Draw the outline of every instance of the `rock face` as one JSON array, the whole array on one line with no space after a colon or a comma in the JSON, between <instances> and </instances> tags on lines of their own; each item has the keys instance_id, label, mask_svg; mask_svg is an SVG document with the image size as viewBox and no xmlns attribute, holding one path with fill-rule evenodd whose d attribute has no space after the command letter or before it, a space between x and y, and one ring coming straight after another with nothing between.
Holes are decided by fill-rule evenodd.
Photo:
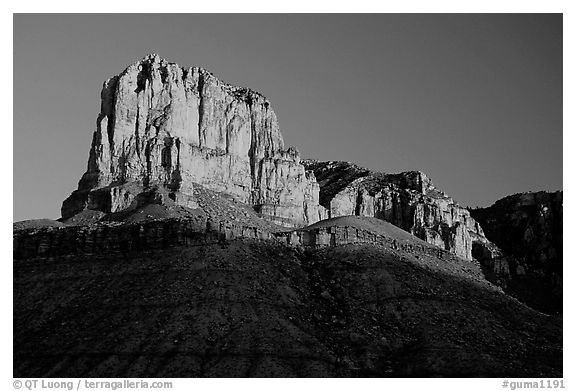
<instances>
[{"instance_id":1,"label":"rock face","mask_svg":"<svg viewBox=\"0 0 576 391\"><path fill-rule=\"evenodd\" d=\"M66 219L85 209L118 212L128 207L143 188L153 185L160 185L171 191L171 196L179 205L196 207L192 192L195 182L209 189L236 195L240 201L253 205L264 217L288 226L306 225L325 217L326 212L318 204L319 187L312 173L307 173L300 161L298 151L293 148L285 149L275 113L266 97L249 89L232 86L222 82L209 72L199 67L185 68L161 59L156 55L150 55L105 82L101 94L101 108L91 146L87 170L81 179L77 190L62 205L62 217Z\"/></svg>"},{"instance_id":2,"label":"rock face","mask_svg":"<svg viewBox=\"0 0 576 391\"><path fill-rule=\"evenodd\" d=\"M493 259L496 266L500 268L500 273L507 277L507 284L511 292L521 299L534 307L547 312L555 312L562 311L562 281L563 235L562 223L563 203L563 193L559 191L553 193L541 192L512 195L499 200L488 208L471 209L471 214L483 227L487 238L501 248L501 252L492 254L480 254L486 250L480 246L473 248L475 256Z\"/></svg>"},{"instance_id":3,"label":"rock face","mask_svg":"<svg viewBox=\"0 0 576 391\"><path fill-rule=\"evenodd\" d=\"M435 188L431 181L423 172L411 171L398 174L388 174L373 172L347 162L321 162L307 159L304 163L308 169L313 171L320 185L320 204L327 208L330 217L351 215L375 217L389 222L430 243L452 252L465 259L471 260L473 242L487 242L481 227L470 215L468 210L460 206L444 193Z\"/></svg>"},{"instance_id":4,"label":"rock face","mask_svg":"<svg viewBox=\"0 0 576 391\"><path fill-rule=\"evenodd\" d=\"M177 219L166 219L146 222L127 224L105 224L39 228L16 231L13 236L13 256L15 260L76 255L113 253L127 254L131 252L146 251L181 246L198 246L217 243L237 238L268 239L273 237L270 233L257 227L236 225L224 221L220 222L208 219L203 215L195 218Z\"/></svg>"},{"instance_id":5,"label":"rock face","mask_svg":"<svg viewBox=\"0 0 576 391\"><path fill-rule=\"evenodd\" d=\"M382 220L370 217L348 216L343 216L324 220L307 227L289 231L274 233L274 237L281 242L292 247L302 247L318 249L325 247L333 247L351 244L363 244L367 243L387 247L391 249L409 253L425 254L429 256L441 259L449 259L456 264L466 261L458 259L456 255L423 241L393 225Z\"/></svg>"}]
</instances>

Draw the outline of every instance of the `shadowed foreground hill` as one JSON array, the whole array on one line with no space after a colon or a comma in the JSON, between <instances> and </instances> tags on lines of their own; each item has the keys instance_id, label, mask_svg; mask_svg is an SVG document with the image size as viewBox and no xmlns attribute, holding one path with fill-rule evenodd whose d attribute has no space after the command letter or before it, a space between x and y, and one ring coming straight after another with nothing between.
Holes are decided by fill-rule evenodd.
<instances>
[{"instance_id":1,"label":"shadowed foreground hill","mask_svg":"<svg viewBox=\"0 0 576 391\"><path fill-rule=\"evenodd\" d=\"M355 244L307 250L289 248L270 240L239 239L216 244L125 254L70 256L14 261L14 365L14 377L71 377L316 376L451 376L562 377L561 318L540 314L506 295L482 278L479 268L469 261L453 262L425 254L409 253L376 244Z\"/></svg>"},{"instance_id":2,"label":"shadowed foreground hill","mask_svg":"<svg viewBox=\"0 0 576 391\"><path fill-rule=\"evenodd\" d=\"M505 281L508 292L534 308L547 313L562 313L563 298L563 192L558 191L553 193L541 192L516 194L502 198L489 207L472 209L470 214L484 226L487 237L501 248L504 254L509 256L505 260L508 271Z\"/></svg>"}]
</instances>

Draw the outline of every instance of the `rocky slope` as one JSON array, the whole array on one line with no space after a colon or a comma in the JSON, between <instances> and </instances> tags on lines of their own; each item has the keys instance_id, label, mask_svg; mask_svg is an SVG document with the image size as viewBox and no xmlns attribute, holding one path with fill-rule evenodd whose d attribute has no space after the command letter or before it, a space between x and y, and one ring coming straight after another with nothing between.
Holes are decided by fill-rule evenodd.
<instances>
[{"instance_id":1,"label":"rocky slope","mask_svg":"<svg viewBox=\"0 0 576 391\"><path fill-rule=\"evenodd\" d=\"M460 206L444 193L434 187L430 179L423 172L413 171L396 174L386 174L371 171L347 162L321 162L313 160L303 160L305 167L313 172L320 186L320 202L328 211L330 217L350 215L375 217L389 222L424 240L454 253L465 259L472 259L472 249L474 241L483 244L487 242L481 227L470 215L468 210Z\"/></svg>"},{"instance_id":2,"label":"rocky slope","mask_svg":"<svg viewBox=\"0 0 576 391\"><path fill-rule=\"evenodd\" d=\"M260 94L246 88L235 87L222 82L209 72L201 68L184 68L153 55L149 55L105 82L101 94L101 107L90 151L87 170L79 182L78 188L62 205L62 217L69 218L85 209L109 212L118 212L128 207L143 189L151 185L161 186L169 190L172 198L180 205L194 207L193 187L195 182L209 189L235 195L241 201L254 206L262 216L285 225L300 226L320 220L326 215L318 202L319 189L313 174L306 172L295 148L285 148L276 116L268 100Z\"/></svg>"},{"instance_id":3,"label":"rocky slope","mask_svg":"<svg viewBox=\"0 0 576 391\"><path fill-rule=\"evenodd\" d=\"M484 279L479 265L450 255L444 258L420 251L422 242L409 236L403 249L392 242L403 238L393 233L386 242L303 248L286 246L274 240L234 239L196 245L182 245L161 250L119 249L91 254L61 255L14 261L14 377L146 377L243 376L268 377L375 376L379 377L430 376L562 377L562 319L541 314L521 304ZM332 221L329 226L337 229L342 223L357 229L370 228L374 223Z\"/></svg>"},{"instance_id":4,"label":"rocky slope","mask_svg":"<svg viewBox=\"0 0 576 391\"><path fill-rule=\"evenodd\" d=\"M516 194L499 200L488 208L471 209L471 215L482 225L487 238L501 248L500 262L506 273L504 282L511 293L535 307L547 312L562 312L563 228L563 193L559 191L552 193L543 192Z\"/></svg>"},{"instance_id":5,"label":"rocky slope","mask_svg":"<svg viewBox=\"0 0 576 391\"><path fill-rule=\"evenodd\" d=\"M139 194L129 207L116 213L105 213L100 211L86 210L62 221L40 220L31 220L15 223L13 231L13 259L24 259L91 254L108 252L112 253L142 251L180 246L190 246L214 243L238 237L251 238L273 238L275 234L280 234L287 229L261 218L249 205L239 202L228 194L215 192L196 184L192 192L197 207L193 209L179 205L171 199L169 193L162 187L150 187Z\"/></svg>"}]
</instances>

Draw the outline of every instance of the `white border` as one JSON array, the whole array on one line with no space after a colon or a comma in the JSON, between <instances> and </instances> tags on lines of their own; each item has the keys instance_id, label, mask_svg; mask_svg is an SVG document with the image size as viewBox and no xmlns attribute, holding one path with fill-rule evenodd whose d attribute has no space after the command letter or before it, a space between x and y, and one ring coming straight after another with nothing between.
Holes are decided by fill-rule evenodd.
<instances>
[{"instance_id":1,"label":"white border","mask_svg":"<svg viewBox=\"0 0 576 391\"><path fill-rule=\"evenodd\" d=\"M570 306L574 291L570 280L575 276L569 239L574 232L574 198L572 174L576 166L570 147L574 147L574 111L576 107L574 96L574 86L576 67L574 59L574 26L573 7L570 1L490 1L474 2L441 0L437 1L386 2L366 1L335 2L298 0L280 3L269 0L241 1L221 0L212 2L178 1L165 2L149 1L115 1L107 0L95 2L61 1L43 1L36 0L3 5L1 25L4 52L9 55L2 62L2 73L5 77L2 99L5 148L0 155L1 174L5 183L9 183L11 189L2 191L2 223L1 227L2 253L2 308L6 315L2 327L2 352L0 364L2 389L12 389L12 320L8 319L12 312L12 271L11 254L13 162L12 108L13 100L12 82L8 83L8 75L12 75L13 53L12 44L12 13L60 13L79 12L130 13L135 11L147 13L161 12L166 13L212 12L223 13L261 13L265 12L330 13L384 12L435 13L564 13L564 128L573 132L564 132L563 148L564 168L564 233L565 239L564 260L565 291L564 334L564 377L566 385L571 389L573 378L570 371L573 363L574 339L571 331L575 330L574 313ZM285 379L236 380L224 379L174 379L176 390L206 389L249 390L260 389L293 391L295 387L317 389L348 390L352 387L382 390L388 386L394 389L485 390L501 390L501 380L497 379Z\"/></svg>"}]
</instances>

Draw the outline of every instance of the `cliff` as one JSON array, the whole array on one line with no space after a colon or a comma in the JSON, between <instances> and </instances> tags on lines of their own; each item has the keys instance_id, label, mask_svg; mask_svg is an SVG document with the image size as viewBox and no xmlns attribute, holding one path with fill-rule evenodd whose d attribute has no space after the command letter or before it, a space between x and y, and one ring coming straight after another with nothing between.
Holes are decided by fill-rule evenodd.
<instances>
[{"instance_id":1,"label":"cliff","mask_svg":"<svg viewBox=\"0 0 576 391\"><path fill-rule=\"evenodd\" d=\"M351 215L375 217L387 221L424 240L456 254L465 259L471 260L473 242L487 242L481 227L470 215L468 210L460 206L451 198L436 188L428 177L422 172L412 171L395 174L389 174L374 172L347 162L321 162L313 160L304 160L304 165L314 173L320 186L320 202L328 211L330 217Z\"/></svg>"},{"instance_id":2,"label":"cliff","mask_svg":"<svg viewBox=\"0 0 576 391\"><path fill-rule=\"evenodd\" d=\"M286 227L302 227L326 218L348 215L369 216L386 220L430 243L452 252L465 259L472 259L472 242L487 242L480 227L465 208L460 207L449 197L436 189L426 175L416 171L397 174L376 173L348 163L301 161L297 149L285 148L276 116L267 98L252 90L226 84L203 68L184 68L153 55L149 55L105 82L101 94L101 105L89 155L87 170L79 182L78 188L62 204L62 219L67 220L87 210L109 214L130 210L151 187L161 187L176 204L193 209L200 207L193 191L197 186L234 196L237 201L249 205L263 218Z\"/></svg>"},{"instance_id":3,"label":"cliff","mask_svg":"<svg viewBox=\"0 0 576 391\"><path fill-rule=\"evenodd\" d=\"M249 89L232 86L222 82L208 71L198 67L184 68L153 55L149 55L105 82L101 94L101 108L98 116L89 156L87 170L79 182L78 189L62 204L62 216L65 220L86 209L103 211L107 213L120 211L127 208L144 188L153 185L159 185L170 191L171 196L179 205L196 207L192 191L195 182L211 190L237 195L240 201L253 205L263 217L290 226L306 225L325 217L325 211L319 206L318 195L319 189L313 174L306 172L295 148L285 148L276 117L269 101L262 95Z\"/></svg>"},{"instance_id":4,"label":"cliff","mask_svg":"<svg viewBox=\"0 0 576 391\"><path fill-rule=\"evenodd\" d=\"M502 249L500 253L494 256L506 271L506 282L511 293L537 308L546 312L562 312L563 240L563 192L558 191L553 193L542 192L515 194L496 201L492 206L485 208L471 209L471 215L481 224L488 239Z\"/></svg>"}]
</instances>

